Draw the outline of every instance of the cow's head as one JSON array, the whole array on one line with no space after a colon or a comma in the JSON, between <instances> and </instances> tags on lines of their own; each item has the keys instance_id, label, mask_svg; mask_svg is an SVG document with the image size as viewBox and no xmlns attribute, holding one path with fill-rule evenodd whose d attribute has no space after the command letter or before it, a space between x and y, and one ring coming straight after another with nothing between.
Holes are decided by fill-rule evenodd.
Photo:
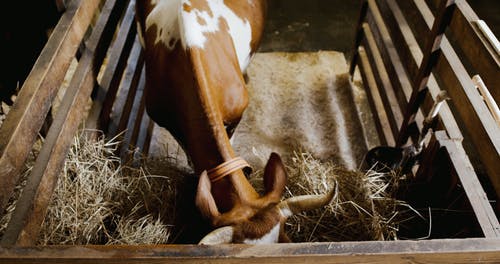
<instances>
[{"instance_id":1,"label":"cow's head","mask_svg":"<svg viewBox=\"0 0 500 264\"><path fill-rule=\"evenodd\" d=\"M225 212L221 213L218 208L212 193L212 184L206 172L203 172L200 176L196 198L196 203L198 208L205 217L211 220L213 226L217 228L202 239L199 244L245 243L248 244L258 244L284 242L290 242L284 231L284 224L287 218L301 211L319 208L330 202L334 194L333 190L324 195L309 195L299 196L280 201L285 187L287 176L284 166L278 154L272 153L265 168L264 177L264 184L265 194L261 197L257 197L241 199L234 203L232 208ZM228 192L227 199L233 199L236 194L245 192L245 190L239 190L236 186L234 195Z\"/></svg>"}]
</instances>

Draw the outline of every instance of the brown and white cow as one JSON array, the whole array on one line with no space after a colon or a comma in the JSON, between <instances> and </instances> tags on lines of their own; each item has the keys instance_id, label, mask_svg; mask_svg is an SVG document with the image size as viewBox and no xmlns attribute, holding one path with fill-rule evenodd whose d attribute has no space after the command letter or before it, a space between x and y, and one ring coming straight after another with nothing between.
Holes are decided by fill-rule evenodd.
<instances>
[{"instance_id":1,"label":"brown and white cow","mask_svg":"<svg viewBox=\"0 0 500 264\"><path fill-rule=\"evenodd\" d=\"M301 210L321 207L330 201L333 192L323 196L300 196L280 202L286 181L286 171L278 154L272 154L265 169L264 182L266 193L261 197L250 184L242 170L248 164L234 153L228 138L239 122L248 103L248 98L243 73L258 45L262 35L266 10L266 0L137 0L136 7L138 30L145 52L146 74L146 104L148 113L155 122L164 127L173 135L188 155L196 172L200 175L196 197L196 205L200 211L217 229L202 240L203 244L226 243L260 243L289 241L283 230L283 224L287 217Z\"/></svg>"}]
</instances>

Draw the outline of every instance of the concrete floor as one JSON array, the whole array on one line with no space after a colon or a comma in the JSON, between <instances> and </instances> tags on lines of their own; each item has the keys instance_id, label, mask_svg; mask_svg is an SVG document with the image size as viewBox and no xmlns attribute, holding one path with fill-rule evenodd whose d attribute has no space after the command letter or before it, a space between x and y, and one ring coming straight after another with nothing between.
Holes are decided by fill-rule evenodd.
<instances>
[{"instance_id":1,"label":"concrete floor","mask_svg":"<svg viewBox=\"0 0 500 264\"><path fill-rule=\"evenodd\" d=\"M261 51L285 51L289 52L300 51L307 51L330 50L339 51L345 53L349 53L352 48L356 24L362 0L310 0L306 1L302 0L269 0L269 7L266 27L264 37L261 46Z\"/></svg>"},{"instance_id":2,"label":"concrete floor","mask_svg":"<svg viewBox=\"0 0 500 264\"><path fill-rule=\"evenodd\" d=\"M268 51L307 51L330 50L339 51L345 54L346 58L350 58L352 48L356 25L362 0L269 0L269 5L268 16L264 38L260 50L265 52ZM481 19L485 20L497 37L500 36L500 0L468 0L469 3Z\"/></svg>"}]
</instances>

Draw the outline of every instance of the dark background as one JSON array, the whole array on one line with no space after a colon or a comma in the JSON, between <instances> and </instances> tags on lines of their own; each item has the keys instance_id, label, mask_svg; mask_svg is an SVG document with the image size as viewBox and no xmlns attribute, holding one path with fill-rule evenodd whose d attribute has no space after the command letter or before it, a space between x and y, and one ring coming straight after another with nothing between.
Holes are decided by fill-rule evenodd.
<instances>
[{"instance_id":1,"label":"dark background","mask_svg":"<svg viewBox=\"0 0 500 264\"><path fill-rule=\"evenodd\" d=\"M269 0L269 8L264 37L259 51L303 51L334 50L344 52L348 58L351 52L361 0ZM56 7L55 0L30 0L26 1L3 1L0 11L0 101L9 101L10 96L14 91L17 85L21 86L44 45L47 39L47 29L54 26L61 14ZM468 0L469 3L480 17L488 24L496 36L500 36L500 0Z\"/></svg>"}]
</instances>

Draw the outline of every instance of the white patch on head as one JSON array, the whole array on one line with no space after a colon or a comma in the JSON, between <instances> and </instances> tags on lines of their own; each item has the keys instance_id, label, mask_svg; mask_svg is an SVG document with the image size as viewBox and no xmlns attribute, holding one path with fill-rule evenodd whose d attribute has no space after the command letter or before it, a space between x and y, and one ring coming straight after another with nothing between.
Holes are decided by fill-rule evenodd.
<instances>
[{"instance_id":1,"label":"white patch on head","mask_svg":"<svg viewBox=\"0 0 500 264\"><path fill-rule=\"evenodd\" d=\"M239 64L242 71L247 67L250 60L252 31L248 20L244 20L237 16L229 7L225 5L223 0L207 0L212 16L207 12L194 8L187 12L181 7L180 9L181 17L180 22L182 43L185 48L195 47L203 49L206 39L205 34L216 32L220 30L219 22L220 18L224 19L227 23L229 27L229 33L232 38ZM190 0L182 0L182 3L191 6Z\"/></svg>"},{"instance_id":2,"label":"white patch on head","mask_svg":"<svg viewBox=\"0 0 500 264\"><path fill-rule=\"evenodd\" d=\"M178 18L179 10L181 7L181 0L152 0L151 3L155 5L151 12L146 19L146 31L150 29L151 26L156 26L156 34L155 45L161 42L169 49L172 50L175 46L178 40L180 39Z\"/></svg>"},{"instance_id":3,"label":"white patch on head","mask_svg":"<svg viewBox=\"0 0 500 264\"><path fill-rule=\"evenodd\" d=\"M279 223L271 229L269 233L265 234L265 235L258 239L246 239L242 242L244 243L247 244L269 244L278 243L279 237L280 225Z\"/></svg>"}]
</instances>

